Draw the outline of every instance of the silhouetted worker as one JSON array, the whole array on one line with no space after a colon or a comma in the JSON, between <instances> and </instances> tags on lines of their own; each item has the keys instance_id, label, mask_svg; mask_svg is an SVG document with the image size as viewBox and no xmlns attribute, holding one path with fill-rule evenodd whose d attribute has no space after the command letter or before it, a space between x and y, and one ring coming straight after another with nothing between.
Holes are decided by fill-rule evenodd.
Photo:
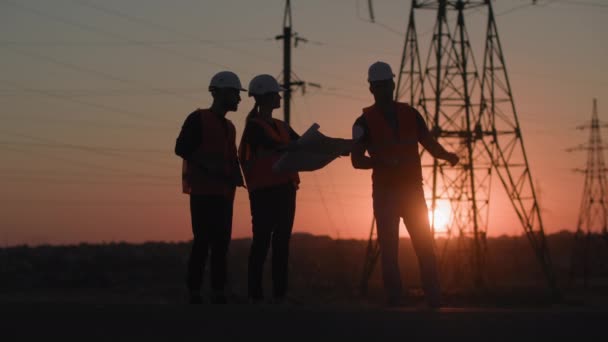
<instances>
[{"instance_id":1,"label":"silhouetted worker","mask_svg":"<svg viewBox=\"0 0 608 342\"><path fill-rule=\"evenodd\" d=\"M241 100L240 91L245 91L237 75L229 71L222 71L213 76L210 82L209 89L213 98L213 103L209 109L197 109L186 118L176 142L175 153L183 158L182 177L183 192L190 195L190 207L193 236L192 248L188 263L187 282L191 303L202 303L201 290L206 259L210 248L212 303L225 303L226 299L224 291L227 268L226 261L229 244L231 238L234 194L237 186L243 186L243 181L237 157L235 128L231 121L225 118L227 112L237 110L238 104Z\"/></svg>"},{"instance_id":2,"label":"silhouetted worker","mask_svg":"<svg viewBox=\"0 0 608 342\"><path fill-rule=\"evenodd\" d=\"M250 250L248 268L248 297L252 303L262 302L264 296L262 283L264 263L269 249L272 244L272 266L273 302L282 302L287 294L288 286L288 267L289 247L296 207L296 193L300 180L297 172L273 172L272 167L284 151L294 148L294 141L300 137L287 123L272 117L273 110L281 106L280 91L284 90L272 76L263 74L253 78L249 85L249 96L254 96L255 104L248 116L239 148L239 158L249 193L252 221L253 239Z\"/></svg>"},{"instance_id":3,"label":"silhouetted worker","mask_svg":"<svg viewBox=\"0 0 608 342\"><path fill-rule=\"evenodd\" d=\"M433 240L428 219L428 213L422 185L422 173L418 142L435 158L447 160L451 165L455 165L459 159L457 155L446 151L431 135L423 118L417 110L407 104L394 101L393 96L395 86L393 73L389 65L383 62L376 62L369 67L368 74L369 90L373 94L375 102L372 106L363 109L363 114L358 118L353 126L353 139L355 143L351 156L353 167L357 169L372 169L373 208L377 226L377 233L381 256L383 280L388 302L392 306L403 304L401 276L398 263L399 223L401 217L408 231L419 262L422 281L428 305L437 308L440 304L440 287Z\"/></svg>"}]
</instances>

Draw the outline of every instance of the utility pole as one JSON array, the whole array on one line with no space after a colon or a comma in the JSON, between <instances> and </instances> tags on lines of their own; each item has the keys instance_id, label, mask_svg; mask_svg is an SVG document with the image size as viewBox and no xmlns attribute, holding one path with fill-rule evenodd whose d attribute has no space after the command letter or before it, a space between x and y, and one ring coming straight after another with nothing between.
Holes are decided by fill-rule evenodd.
<instances>
[{"instance_id":1,"label":"utility pole","mask_svg":"<svg viewBox=\"0 0 608 342\"><path fill-rule=\"evenodd\" d=\"M283 82L282 87L285 89L284 94L283 109L284 107L284 121L288 124L290 124L291 115L290 111L291 107L291 100L292 86L299 86L304 87L306 82L299 80L291 81L292 74L291 59L291 50L292 38L294 38L295 46L297 46L298 42L308 42L308 40L304 38L298 37L297 33L292 33L292 20L290 0L286 0L283 23L283 34L275 37L276 40L283 40Z\"/></svg>"},{"instance_id":2,"label":"utility pole","mask_svg":"<svg viewBox=\"0 0 608 342\"><path fill-rule=\"evenodd\" d=\"M567 150L568 151L587 151L587 161L585 169L577 169L573 171L585 174L584 187L575 237L572 259L570 277L571 282L582 273L583 285L587 289L592 274L596 276L596 271L603 266L605 271L608 260L607 249L608 237L608 183L607 178L608 170L604 161L603 152L608 146L603 144L600 129L602 127L607 128L608 124L600 124L597 107L597 100L593 98L593 109L591 121L585 125L578 126L577 129L583 130L590 129L590 135L587 143Z\"/></svg>"}]
</instances>

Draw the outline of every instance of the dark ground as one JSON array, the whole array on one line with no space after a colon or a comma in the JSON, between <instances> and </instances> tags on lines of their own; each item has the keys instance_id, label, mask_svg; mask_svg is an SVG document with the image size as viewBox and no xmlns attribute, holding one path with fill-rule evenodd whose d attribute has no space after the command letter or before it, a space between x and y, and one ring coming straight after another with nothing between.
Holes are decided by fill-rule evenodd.
<instances>
[{"instance_id":1,"label":"dark ground","mask_svg":"<svg viewBox=\"0 0 608 342\"><path fill-rule=\"evenodd\" d=\"M290 263L290 299L283 305L249 305L245 299L246 259L250 240L234 240L231 246L229 295L230 305L222 305L185 306L184 273L189 243L105 244L97 245L18 247L0 249L0 328L5 341L23 341L60 338L70 340L133 340L140 341L191 340L213 336L213 340L226 340L280 337L292 340L328 339L337 337L381 340L396 337L412 340L535 340L562 337L583 340L596 335L601 341L608 336L608 287L603 273L596 273L587 289L579 281L569 282L572 234L560 233L548 237L561 298L551 296L525 237L508 237L489 239L484 288L475 288L470 281L470 269L454 248L445 253L443 271L444 307L436 312L425 309L419 287L416 262L409 240L403 239L401 249L401 265L410 296L410 305L395 309L383 306L379 269L370 279L368 295L363 296L359 290L361 270L367 241L338 240L301 234L294 235Z\"/></svg>"},{"instance_id":2,"label":"dark ground","mask_svg":"<svg viewBox=\"0 0 608 342\"><path fill-rule=\"evenodd\" d=\"M365 340L373 341L400 338L410 341L422 340L427 341L542 341L567 339L582 341L593 338L600 341L605 339L607 311L603 310L552 308L487 309L473 308L446 308L433 312L410 309L395 309L365 308L358 306L316 306L312 307L227 305L223 306L148 305L92 305L76 304L58 305L23 304L19 305L3 305L2 332L5 341L71 340L76 341L134 341L219 340L223 341L280 339L285 340Z\"/></svg>"}]
</instances>

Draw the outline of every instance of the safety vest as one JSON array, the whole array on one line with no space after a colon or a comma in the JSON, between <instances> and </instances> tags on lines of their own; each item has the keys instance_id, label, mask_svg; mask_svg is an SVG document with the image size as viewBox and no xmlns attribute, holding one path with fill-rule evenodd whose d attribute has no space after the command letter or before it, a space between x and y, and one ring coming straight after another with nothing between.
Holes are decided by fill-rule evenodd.
<instances>
[{"instance_id":1,"label":"safety vest","mask_svg":"<svg viewBox=\"0 0 608 342\"><path fill-rule=\"evenodd\" d=\"M223 173L220 175L210 175L204 168L197 166L195 162L188 162L184 158L182 168L182 189L184 193L199 195L222 195L228 197L234 196L236 186L229 181L234 177L234 172L238 171L236 163L235 128L231 121L220 117L216 114L207 109L199 110L201 124L201 142L194 154L201 156L205 160L223 165ZM224 120L228 121L225 123L221 122Z\"/></svg>"},{"instance_id":2,"label":"safety vest","mask_svg":"<svg viewBox=\"0 0 608 342\"><path fill-rule=\"evenodd\" d=\"M372 176L373 183L377 185L394 185L413 182L420 184L422 177L421 163L418 146L417 123L417 112L406 103L395 102L398 125L397 130L392 128L381 111L373 105L362 110L369 130L369 139L368 152L374 165Z\"/></svg>"},{"instance_id":3,"label":"safety vest","mask_svg":"<svg viewBox=\"0 0 608 342\"><path fill-rule=\"evenodd\" d=\"M297 186L300 181L299 176L297 172L279 172L275 173L272 169L274 164L281 156L281 152L270 151L260 146L254 151L252 147L246 140L244 132L243 138L239 147L239 158L247 186L249 192L259 189L288 183L292 183ZM288 144L291 140L285 123L277 119L272 119L278 129L274 128L264 120L259 118L253 118L249 120L262 127L266 135L279 144Z\"/></svg>"}]
</instances>

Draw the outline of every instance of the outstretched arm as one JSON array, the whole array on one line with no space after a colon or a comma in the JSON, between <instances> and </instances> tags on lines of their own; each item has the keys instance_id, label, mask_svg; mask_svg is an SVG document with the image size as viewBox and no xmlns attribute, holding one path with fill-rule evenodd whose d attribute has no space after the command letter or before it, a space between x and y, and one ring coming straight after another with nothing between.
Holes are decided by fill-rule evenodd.
<instances>
[{"instance_id":1,"label":"outstretched arm","mask_svg":"<svg viewBox=\"0 0 608 342\"><path fill-rule=\"evenodd\" d=\"M417 119L418 129L418 139L422 146L435 158L445 160L449 162L453 166L457 164L460 158L454 153L446 151L444 147L432 136L427 127L422 116L418 113Z\"/></svg>"},{"instance_id":2,"label":"outstretched arm","mask_svg":"<svg viewBox=\"0 0 608 342\"><path fill-rule=\"evenodd\" d=\"M460 158L455 154L447 151L429 134L429 135L419 140L425 149L435 158L445 160L449 162L453 166L457 164Z\"/></svg>"}]
</instances>

